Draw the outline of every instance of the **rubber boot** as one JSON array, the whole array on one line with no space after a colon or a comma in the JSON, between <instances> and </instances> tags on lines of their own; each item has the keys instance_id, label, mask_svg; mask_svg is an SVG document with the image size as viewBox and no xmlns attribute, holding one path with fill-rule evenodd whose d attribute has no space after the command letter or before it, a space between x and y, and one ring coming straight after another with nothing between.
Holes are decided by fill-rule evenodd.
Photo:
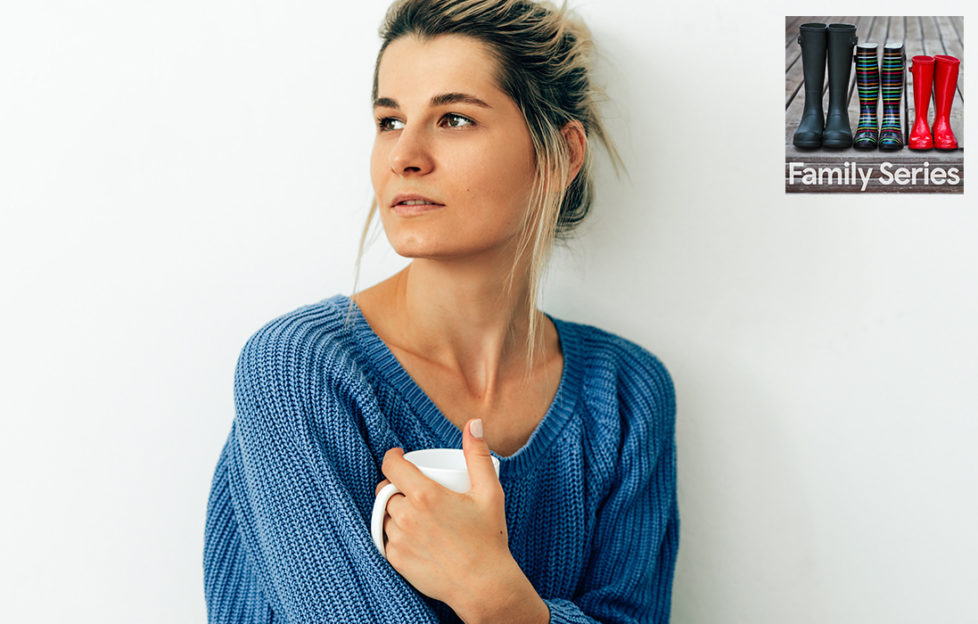
<instances>
[{"instance_id":1,"label":"rubber boot","mask_svg":"<svg viewBox=\"0 0 978 624\"><path fill-rule=\"evenodd\" d=\"M930 56L912 56L910 73L913 77L913 88L915 119L908 141L908 148L912 150L928 150L933 148L934 144L930 127L928 123L928 113L933 82L935 59Z\"/></svg>"},{"instance_id":2,"label":"rubber boot","mask_svg":"<svg viewBox=\"0 0 978 624\"><path fill-rule=\"evenodd\" d=\"M823 147L832 148L851 148L853 138L849 121L847 96L853 58L853 47L857 41L855 24L829 24L828 29L828 68L829 102L822 142Z\"/></svg>"},{"instance_id":3,"label":"rubber boot","mask_svg":"<svg viewBox=\"0 0 978 624\"><path fill-rule=\"evenodd\" d=\"M876 149L878 140L878 119L877 115L879 95L879 67L877 55L877 44L859 44L856 48L856 80L860 103L860 114L853 142L854 147L860 149Z\"/></svg>"},{"instance_id":4,"label":"rubber boot","mask_svg":"<svg viewBox=\"0 0 978 624\"><path fill-rule=\"evenodd\" d=\"M952 150L958 148L958 143L951 127L949 116L952 105L958 77L960 60L954 57L943 55L935 55L934 83L935 119L933 126L933 133L934 147L943 150Z\"/></svg>"},{"instance_id":5,"label":"rubber boot","mask_svg":"<svg viewBox=\"0 0 978 624\"><path fill-rule=\"evenodd\" d=\"M827 26L823 23L807 23L801 25L798 40L801 50L805 92L805 103L800 123L793 137L794 146L801 148L817 148L821 146L824 123L824 114L822 104L823 85L825 76L826 58Z\"/></svg>"},{"instance_id":6,"label":"rubber boot","mask_svg":"<svg viewBox=\"0 0 978 624\"><path fill-rule=\"evenodd\" d=\"M905 55L903 44L888 44L884 46L881 70L881 88L882 110L879 140L879 149L886 151L900 150L904 145L904 138L901 113L900 109L904 87Z\"/></svg>"}]
</instances>

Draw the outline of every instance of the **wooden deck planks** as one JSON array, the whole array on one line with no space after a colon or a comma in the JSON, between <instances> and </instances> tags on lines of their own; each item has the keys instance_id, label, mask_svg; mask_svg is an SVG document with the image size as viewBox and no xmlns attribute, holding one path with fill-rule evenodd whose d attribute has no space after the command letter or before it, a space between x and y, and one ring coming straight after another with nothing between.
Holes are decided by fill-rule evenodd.
<instances>
[{"instance_id":1,"label":"wooden deck planks","mask_svg":"<svg viewBox=\"0 0 978 624\"><path fill-rule=\"evenodd\" d=\"M940 35L943 52L939 53L950 55L962 60L962 64L959 67L959 75L957 87L958 92L963 102L964 92L963 35L963 27L959 24L955 26L955 19L960 19L962 18L942 17L936 17L935 19ZM954 105L957 106L957 100Z\"/></svg>"},{"instance_id":2,"label":"wooden deck planks","mask_svg":"<svg viewBox=\"0 0 978 624\"><path fill-rule=\"evenodd\" d=\"M885 18L867 17L859 17L856 22L858 43L877 43L877 56L882 59L882 46L879 42L885 38ZM851 70L847 95L848 111L851 127L854 133L859 120L860 105L857 86L855 62ZM855 60L855 46L852 53Z\"/></svg>"}]
</instances>

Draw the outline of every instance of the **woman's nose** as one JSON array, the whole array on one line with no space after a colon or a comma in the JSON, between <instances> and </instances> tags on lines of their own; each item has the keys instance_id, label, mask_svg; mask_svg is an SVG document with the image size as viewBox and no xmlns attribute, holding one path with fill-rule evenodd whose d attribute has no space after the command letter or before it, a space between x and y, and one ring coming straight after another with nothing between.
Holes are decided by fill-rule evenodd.
<instances>
[{"instance_id":1,"label":"woman's nose","mask_svg":"<svg viewBox=\"0 0 978 624\"><path fill-rule=\"evenodd\" d=\"M433 168L433 161L427 139L418 129L405 128L401 132L389 155L390 169L397 175L426 174Z\"/></svg>"}]
</instances>

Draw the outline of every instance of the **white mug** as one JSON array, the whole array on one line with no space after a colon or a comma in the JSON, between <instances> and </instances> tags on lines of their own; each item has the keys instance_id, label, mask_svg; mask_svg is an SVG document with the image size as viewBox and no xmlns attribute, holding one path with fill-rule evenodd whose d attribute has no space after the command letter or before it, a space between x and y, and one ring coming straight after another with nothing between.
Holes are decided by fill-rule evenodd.
<instances>
[{"instance_id":1,"label":"white mug","mask_svg":"<svg viewBox=\"0 0 978 624\"><path fill-rule=\"evenodd\" d=\"M462 449L437 448L412 451L405 454L404 458L414 464L427 477L454 491L462 493L470 491L471 486L464 455ZM386 513L387 504L391 496L399 491L393 483L389 483L377 494L372 512L371 527L372 538L381 555L386 558L384 543L383 523ZM500 467L498 458L491 457L498 478Z\"/></svg>"}]
</instances>

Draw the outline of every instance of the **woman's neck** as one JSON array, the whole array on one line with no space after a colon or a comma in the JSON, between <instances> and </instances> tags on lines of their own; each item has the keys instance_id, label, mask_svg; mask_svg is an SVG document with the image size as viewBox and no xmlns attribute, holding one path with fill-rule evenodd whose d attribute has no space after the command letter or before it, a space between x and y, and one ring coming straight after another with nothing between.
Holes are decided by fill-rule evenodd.
<instances>
[{"instance_id":1,"label":"woman's neck","mask_svg":"<svg viewBox=\"0 0 978 624\"><path fill-rule=\"evenodd\" d=\"M388 343L457 373L475 393L490 395L502 379L524 374L528 336L529 314L527 298L528 280L523 272L517 275L511 291L507 290L508 266L488 266L484 263L427 259L415 259L409 266L387 280L354 296L373 327ZM544 323L539 323L539 334L544 334Z\"/></svg>"}]
</instances>

